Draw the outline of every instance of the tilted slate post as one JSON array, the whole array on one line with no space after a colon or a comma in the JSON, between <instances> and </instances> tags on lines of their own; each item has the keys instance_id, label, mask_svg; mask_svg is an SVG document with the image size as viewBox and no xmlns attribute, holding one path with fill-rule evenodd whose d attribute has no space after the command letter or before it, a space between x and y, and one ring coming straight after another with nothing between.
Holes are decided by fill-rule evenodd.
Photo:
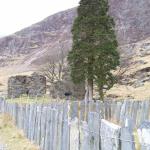
<instances>
[{"instance_id":1,"label":"tilted slate post","mask_svg":"<svg viewBox=\"0 0 150 150\"><path fill-rule=\"evenodd\" d=\"M100 135L101 137L101 150L120 150L120 143L119 145L120 141L119 139L120 137L120 129L121 127L105 120L103 118L101 121Z\"/></svg>"}]
</instances>

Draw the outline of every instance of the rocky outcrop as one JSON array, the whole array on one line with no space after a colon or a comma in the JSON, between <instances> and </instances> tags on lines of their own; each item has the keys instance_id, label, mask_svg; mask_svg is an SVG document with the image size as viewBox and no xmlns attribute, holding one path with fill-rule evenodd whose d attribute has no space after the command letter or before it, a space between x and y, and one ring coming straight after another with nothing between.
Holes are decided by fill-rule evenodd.
<instances>
[{"instance_id":1,"label":"rocky outcrop","mask_svg":"<svg viewBox=\"0 0 150 150\"><path fill-rule=\"evenodd\" d=\"M10 77L8 83L8 97L11 98L17 98L23 95L34 96L41 96L45 94L46 94L46 78L43 76L39 75L35 73L30 76L18 76Z\"/></svg>"},{"instance_id":2,"label":"rocky outcrop","mask_svg":"<svg viewBox=\"0 0 150 150\"><path fill-rule=\"evenodd\" d=\"M118 42L119 40L120 45L126 44L130 44L144 39L150 36L150 1L148 0L109 0L110 10L110 14L114 17L116 25L116 29L118 37Z\"/></svg>"},{"instance_id":3,"label":"rocky outcrop","mask_svg":"<svg viewBox=\"0 0 150 150\"><path fill-rule=\"evenodd\" d=\"M73 8L53 15L47 18L40 22L11 35L0 39L0 62L7 65L4 61L8 61L8 57L10 60L10 56L13 60L14 57L24 56L23 60L22 61L23 64L27 64L28 66L35 65L37 67L47 62L52 58L58 59L57 57L60 47L63 48L64 54L68 52L70 50L72 43L72 39L71 30L73 22L77 14L76 12L76 8Z\"/></svg>"}]
</instances>

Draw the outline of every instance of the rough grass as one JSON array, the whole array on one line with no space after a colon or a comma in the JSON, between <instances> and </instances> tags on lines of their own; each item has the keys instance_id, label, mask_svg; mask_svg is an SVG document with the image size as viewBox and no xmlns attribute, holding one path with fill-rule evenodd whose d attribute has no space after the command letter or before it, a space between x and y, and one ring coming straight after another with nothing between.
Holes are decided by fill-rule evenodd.
<instances>
[{"instance_id":1,"label":"rough grass","mask_svg":"<svg viewBox=\"0 0 150 150\"><path fill-rule=\"evenodd\" d=\"M138 134L137 130L134 130L134 134L133 132L135 143L135 148L136 150L140 150L141 148L139 141Z\"/></svg>"},{"instance_id":2,"label":"rough grass","mask_svg":"<svg viewBox=\"0 0 150 150\"><path fill-rule=\"evenodd\" d=\"M144 86L136 88L134 88L131 86L119 85L115 85L111 90L107 92L107 95L112 94L118 96L118 99L121 99L132 98L136 100L149 100L150 98L150 82L146 82L144 85Z\"/></svg>"},{"instance_id":3,"label":"rough grass","mask_svg":"<svg viewBox=\"0 0 150 150\"><path fill-rule=\"evenodd\" d=\"M23 131L19 130L14 126L13 121L12 121L10 116L8 115L0 115L0 139L2 139L2 143L6 144L8 149L11 150L40 150L39 147L33 144L26 138L25 137L23 133Z\"/></svg>"},{"instance_id":4,"label":"rough grass","mask_svg":"<svg viewBox=\"0 0 150 150\"><path fill-rule=\"evenodd\" d=\"M50 98L50 96L49 95L45 95L41 97L29 97L25 95L24 95L19 98L10 99L6 99L7 102L10 103L26 104L31 104L35 103L40 104L44 104L55 103L53 102L58 103L63 103L64 101L65 100L55 99Z\"/></svg>"}]
</instances>

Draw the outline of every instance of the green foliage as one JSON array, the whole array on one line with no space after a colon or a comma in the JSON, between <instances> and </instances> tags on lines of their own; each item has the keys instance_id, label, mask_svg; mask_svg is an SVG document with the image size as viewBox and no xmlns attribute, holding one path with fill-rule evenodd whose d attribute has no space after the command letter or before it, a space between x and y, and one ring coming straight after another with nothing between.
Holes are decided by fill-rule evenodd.
<instances>
[{"instance_id":1,"label":"green foliage","mask_svg":"<svg viewBox=\"0 0 150 150\"><path fill-rule=\"evenodd\" d=\"M86 80L90 80L95 81L98 87L101 99L103 99L104 95L104 89L108 89L112 87L115 82L115 78L111 72L112 70L116 69L116 66L119 65L119 55L117 51L118 46L114 30L114 22L112 18L108 15L108 0L81 0L80 5L78 9L78 16L75 21L73 27L72 31L73 37L73 47L68 56L68 60L71 67L71 74L72 78L75 83L79 83Z\"/></svg>"}]
</instances>

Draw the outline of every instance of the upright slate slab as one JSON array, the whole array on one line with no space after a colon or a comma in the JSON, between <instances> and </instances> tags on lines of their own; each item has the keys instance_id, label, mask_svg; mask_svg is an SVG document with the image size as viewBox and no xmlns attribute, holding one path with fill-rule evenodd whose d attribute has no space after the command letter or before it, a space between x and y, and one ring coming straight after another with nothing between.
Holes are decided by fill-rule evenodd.
<instances>
[{"instance_id":1,"label":"upright slate slab","mask_svg":"<svg viewBox=\"0 0 150 150\"><path fill-rule=\"evenodd\" d=\"M29 122L29 115L30 109L30 105L25 105L25 112L24 125L24 131L27 138L28 136ZM14 112L15 114L15 111Z\"/></svg>"},{"instance_id":2,"label":"upright slate slab","mask_svg":"<svg viewBox=\"0 0 150 150\"><path fill-rule=\"evenodd\" d=\"M135 150L135 143L136 145L135 140L133 135L134 129L134 121L132 117L128 116L126 116L122 127L121 130L121 137L120 135L121 143L121 150L127 150L125 149L131 150Z\"/></svg>"},{"instance_id":3,"label":"upright slate slab","mask_svg":"<svg viewBox=\"0 0 150 150\"><path fill-rule=\"evenodd\" d=\"M49 140L50 144L50 149L53 150L53 146L54 136L54 122L55 114L55 110L51 108L48 109L52 110L50 112L50 123L49 128L50 132L50 136Z\"/></svg>"},{"instance_id":4,"label":"upright slate slab","mask_svg":"<svg viewBox=\"0 0 150 150\"><path fill-rule=\"evenodd\" d=\"M101 150L120 150L119 137L120 139L120 131L121 127L112 123L109 122L103 119L101 121L100 135L101 137Z\"/></svg>"},{"instance_id":5,"label":"upright slate slab","mask_svg":"<svg viewBox=\"0 0 150 150\"><path fill-rule=\"evenodd\" d=\"M142 123L138 129L138 135L141 146L141 150L150 150L150 122L146 121Z\"/></svg>"},{"instance_id":6,"label":"upright slate slab","mask_svg":"<svg viewBox=\"0 0 150 150\"><path fill-rule=\"evenodd\" d=\"M44 106L42 110L41 121L41 131L40 144L40 148L43 150L45 146L45 137L46 127L46 123L47 117L46 119L47 115L47 107Z\"/></svg>"},{"instance_id":7,"label":"upright slate slab","mask_svg":"<svg viewBox=\"0 0 150 150\"><path fill-rule=\"evenodd\" d=\"M85 116L85 101L81 101L80 108L80 115L81 113L80 117L82 121L84 120Z\"/></svg>"},{"instance_id":8,"label":"upright slate slab","mask_svg":"<svg viewBox=\"0 0 150 150\"><path fill-rule=\"evenodd\" d=\"M116 122L119 123L120 121L120 115L122 103L121 102L117 102L117 104L115 105L117 105L115 109L115 114L114 112Z\"/></svg>"},{"instance_id":9,"label":"upright slate slab","mask_svg":"<svg viewBox=\"0 0 150 150\"><path fill-rule=\"evenodd\" d=\"M135 101L134 100L133 105L132 118L134 122L135 127L137 123L137 114L139 103L139 101Z\"/></svg>"},{"instance_id":10,"label":"upright slate slab","mask_svg":"<svg viewBox=\"0 0 150 150\"><path fill-rule=\"evenodd\" d=\"M58 123L58 110L56 110L55 109L54 114L53 118L54 116L53 121L53 128L54 132L53 141L53 150L56 150L57 146L58 142L57 144L58 140L57 142L58 136L57 138L58 133L57 135L58 131L57 125Z\"/></svg>"},{"instance_id":11,"label":"upright slate slab","mask_svg":"<svg viewBox=\"0 0 150 150\"><path fill-rule=\"evenodd\" d=\"M57 136L57 146L56 150L61 150L62 144L61 146L62 140L62 130L63 118L63 114L62 107L60 107L58 115L60 116L58 116L58 120L57 129L58 129Z\"/></svg>"},{"instance_id":12,"label":"upright slate slab","mask_svg":"<svg viewBox=\"0 0 150 150\"><path fill-rule=\"evenodd\" d=\"M121 108L120 113L120 123L124 122L124 119L126 115L127 105L128 105L127 101L124 101Z\"/></svg>"},{"instance_id":13,"label":"upright slate slab","mask_svg":"<svg viewBox=\"0 0 150 150\"><path fill-rule=\"evenodd\" d=\"M89 112L88 116L88 120L89 136L89 150L99 150L100 140L100 134L99 136L100 130L100 115L97 113L93 112Z\"/></svg>"},{"instance_id":14,"label":"upright slate slab","mask_svg":"<svg viewBox=\"0 0 150 150\"><path fill-rule=\"evenodd\" d=\"M65 103L63 110L63 118L62 133L62 139L61 143L62 141L61 146L62 144L61 150L71 150L69 149L70 147L70 120L68 112L69 114L69 106L68 105L70 104Z\"/></svg>"},{"instance_id":15,"label":"upright slate slab","mask_svg":"<svg viewBox=\"0 0 150 150\"><path fill-rule=\"evenodd\" d=\"M90 150L90 148L89 143L90 145L89 140L89 135L90 137L89 128L87 122L83 121L82 120L80 127L80 150Z\"/></svg>"},{"instance_id":16,"label":"upright slate slab","mask_svg":"<svg viewBox=\"0 0 150 150\"><path fill-rule=\"evenodd\" d=\"M46 121L45 134L45 141L43 142L45 142L44 146L44 150L49 150L50 148L50 139L51 141L50 136L50 127L49 129L51 122L51 110L49 109L47 109L47 115L46 113L47 117L46 115Z\"/></svg>"},{"instance_id":17,"label":"upright slate slab","mask_svg":"<svg viewBox=\"0 0 150 150\"><path fill-rule=\"evenodd\" d=\"M125 128L121 128L121 138L120 136L121 142L121 150L135 150L135 146L133 134L131 131L128 127L123 127Z\"/></svg>"},{"instance_id":18,"label":"upright slate slab","mask_svg":"<svg viewBox=\"0 0 150 150\"><path fill-rule=\"evenodd\" d=\"M35 126L36 124L37 110L37 106L35 105L33 105L33 113L30 115L32 115L32 119L30 123L31 123L30 126L30 130L31 128L30 132L31 134L30 135L30 139L33 143L34 141L34 137L36 130Z\"/></svg>"},{"instance_id":19,"label":"upright slate slab","mask_svg":"<svg viewBox=\"0 0 150 150\"><path fill-rule=\"evenodd\" d=\"M79 140L79 123L78 118L75 118L71 121L70 126L70 150L79 150L79 143L80 145Z\"/></svg>"},{"instance_id":20,"label":"upright slate slab","mask_svg":"<svg viewBox=\"0 0 150 150\"><path fill-rule=\"evenodd\" d=\"M36 138L36 142L39 146L40 145L40 141L41 131L41 121L42 109L42 105L39 105L37 109L37 115L38 113L37 118L37 127Z\"/></svg>"},{"instance_id":21,"label":"upright slate slab","mask_svg":"<svg viewBox=\"0 0 150 150\"><path fill-rule=\"evenodd\" d=\"M71 118L74 118L78 116L78 102L75 102L71 103L71 110L70 114Z\"/></svg>"}]
</instances>

